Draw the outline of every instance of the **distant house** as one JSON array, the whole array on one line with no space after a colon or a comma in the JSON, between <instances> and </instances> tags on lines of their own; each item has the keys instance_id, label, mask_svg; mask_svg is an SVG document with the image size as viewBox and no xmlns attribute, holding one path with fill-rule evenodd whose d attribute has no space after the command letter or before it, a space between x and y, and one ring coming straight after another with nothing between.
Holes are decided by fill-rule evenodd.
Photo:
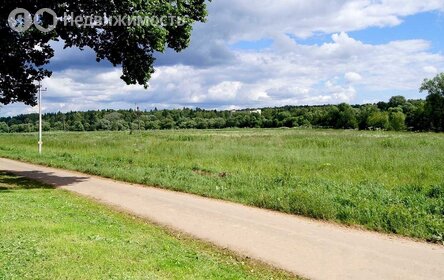
<instances>
[{"instance_id":1,"label":"distant house","mask_svg":"<svg viewBox=\"0 0 444 280\"><path fill-rule=\"evenodd\" d=\"M230 110L231 114L238 113L244 113L257 114L261 115L262 114L262 110L258 109L259 110L239 110L234 109Z\"/></svg>"}]
</instances>

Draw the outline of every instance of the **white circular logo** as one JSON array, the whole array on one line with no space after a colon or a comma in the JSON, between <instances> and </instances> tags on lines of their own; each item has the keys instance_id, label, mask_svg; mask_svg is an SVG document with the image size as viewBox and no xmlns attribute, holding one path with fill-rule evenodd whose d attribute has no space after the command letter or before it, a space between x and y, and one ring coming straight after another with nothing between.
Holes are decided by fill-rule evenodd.
<instances>
[{"instance_id":1,"label":"white circular logo","mask_svg":"<svg viewBox=\"0 0 444 280\"><path fill-rule=\"evenodd\" d=\"M16 8L9 14L8 19L8 23L11 29L19 33L27 31L32 25L33 22L31 14L26 9L20 8Z\"/></svg>"},{"instance_id":2,"label":"white circular logo","mask_svg":"<svg viewBox=\"0 0 444 280\"><path fill-rule=\"evenodd\" d=\"M44 8L37 11L34 17L34 23L36 28L40 31L46 33L53 31L56 28L58 20L57 17L56 13L52 10L48 8ZM43 17L44 13L47 13L51 15L53 19L53 23L47 27L46 28L41 25L40 19Z\"/></svg>"}]
</instances>

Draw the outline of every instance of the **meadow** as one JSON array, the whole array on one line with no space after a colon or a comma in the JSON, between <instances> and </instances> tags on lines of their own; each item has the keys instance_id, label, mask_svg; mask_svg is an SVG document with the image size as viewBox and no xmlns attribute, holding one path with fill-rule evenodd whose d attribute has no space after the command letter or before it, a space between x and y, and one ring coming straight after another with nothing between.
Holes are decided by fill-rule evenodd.
<instances>
[{"instance_id":1,"label":"meadow","mask_svg":"<svg viewBox=\"0 0 444 280\"><path fill-rule=\"evenodd\" d=\"M109 209L96 203L61 190L56 190L45 185L6 173L0 171L0 279L219 279L294 279L293 276L258 263L235 256L206 244L155 226L144 221Z\"/></svg>"},{"instance_id":2,"label":"meadow","mask_svg":"<svg viewBox=\"0 0 444 280\"><path fill-rule=\"evenodd\" d=\"M93 132L75 133L53 132L45 134L43 155L39 156L36 151L36 134L0 134L0 156L56 167L70 169L120 180L138 183L232 201L254 206L360 227L371 230L402 235L442 244L444 236L444 134L341 130L283 129L246 129L242 130L182 130L133 132Z\"/></svg>"}]
</instances>

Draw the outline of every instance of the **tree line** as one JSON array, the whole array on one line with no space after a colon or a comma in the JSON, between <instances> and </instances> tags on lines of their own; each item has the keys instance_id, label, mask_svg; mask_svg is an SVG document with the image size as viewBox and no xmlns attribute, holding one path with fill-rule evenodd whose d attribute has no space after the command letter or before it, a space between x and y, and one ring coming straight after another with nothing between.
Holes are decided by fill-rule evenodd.
<instances>
[{"instance_id":1,"label":"tree line","mask_svg":"<svg viewBox=\"0 0 444 280\"><path fill-rule=\"evenodd\" d=\"M136 110L105 110L81 112L57 113L48 113L43 116L43 130L48 131L125 131L171 129L211 129L234 128L254 128L307 127L344 129L410 131L444 131L444 72L433 79L424 81L420 90L428 92L427 100L408 100L402 96L394 96L387 102L380 102L375 104L353 105L346 104L317 106L288 106L255 110L248 109L235 111L227 110L223 111L185 108L181 109L140 111ZM6 133L29 132L35 132L38 128L38 114L28 114L11 117L0 118L0 132Z\"/></svg>"}]
</instances>

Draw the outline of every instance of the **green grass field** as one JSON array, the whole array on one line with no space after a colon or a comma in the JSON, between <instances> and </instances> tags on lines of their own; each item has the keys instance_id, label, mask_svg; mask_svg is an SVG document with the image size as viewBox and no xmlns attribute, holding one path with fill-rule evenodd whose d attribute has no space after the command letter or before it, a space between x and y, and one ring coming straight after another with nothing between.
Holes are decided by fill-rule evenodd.
<instances>
[{"instance_id":1,"label":"green grass field","mask_svg":"<svg viewBox=\"0 0 444 280\"><path fill-rule=\"evenodd\" d=\"M56 190L35 182L0 172L0 279L169 279L292 279L292 276L234 256L205 244L167 231L127 215L115 212L88 200L60 190Z\"/></svg>"},{"instance_id":2,"label":"green grass field","mask_svg":"<svg viewBox=\"0 0 444 280\"><path fill-rule=\"evenodd\" d=\"M0 134L0 156L24 160L56 167L71 169L121 180L145 184L248 204L260 207L363 227L368 229L397 234L440 243L444 235L444 134L421 133L405 133L290 129L266 130L251 130L191 131L159 131L135 133L131 135L127 132L67 133L51 133L45 135L44 155L40 157L36 152L36 134Z\"/></svg>"}]
</instances>

